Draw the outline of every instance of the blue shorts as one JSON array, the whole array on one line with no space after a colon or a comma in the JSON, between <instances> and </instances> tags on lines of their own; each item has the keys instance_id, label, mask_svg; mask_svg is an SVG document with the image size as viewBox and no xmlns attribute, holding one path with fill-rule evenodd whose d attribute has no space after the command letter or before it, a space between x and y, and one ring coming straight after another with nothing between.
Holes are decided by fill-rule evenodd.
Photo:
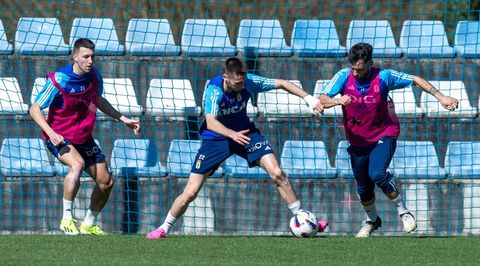
<instances>
[{"instance_id":1,"label":"blue shorts","mask_svg":"<svg viewBox=\"0 0 480 266\"><path fill-rule=\"evenodd\" d=\"M196 155L191 171L193 173L203 174L213 169L212 174L219 166L219 165L229 157L234 154L238 155L247 160L250 167L259 166L255 161L267 154L274 153L268 142L258 131L254 131L246 135L251 139L249 144L245 145L241 145L230 139L218 140L202 140L202 144Z\"/></svg>"},{"instance_id":2,"label":"blue shorts","mask_svg":"<svg viewBox=\"0 0 480 266\"><path fill-rule=\"evenodd\" d=\"M89 138L85 143L81 144L73 144L68 140L64 138L64 143L57 146L53 145L50 140L46 140L46 145L49 151L57 158L58 158L59 153L62 148L68 145L72 145L77 150L84 160L85 164L85 168L95 164L100 163L105 161L105 156L102 151L93 138Z\"/></svg>"}]
</instances>

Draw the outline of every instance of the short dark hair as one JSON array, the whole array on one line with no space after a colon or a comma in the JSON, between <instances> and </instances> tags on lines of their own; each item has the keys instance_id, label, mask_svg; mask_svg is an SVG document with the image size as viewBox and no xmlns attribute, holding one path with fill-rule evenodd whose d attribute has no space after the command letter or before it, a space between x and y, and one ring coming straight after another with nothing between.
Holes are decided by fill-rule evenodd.
<instances>
[{"instance_id":1,"label":"short dark hair","mask_svg":"<svg viewBox=\"0 0 480 266\"><path fill-rule=\"evenodd\" d=\"M83 48L87 48L92 50L95 51L95 46L94 42L89 39L85 38L78 38L74 43L73 53L79 52L78 51L79 49L83 47Z\"/></svg>"},{"instance_id":2,"label":"short dark hair","mask_svg":"<svg viewBox=\"0 0 480 266\"><path fill-rule=\"evenodd\" d=\"M358 43L353 46L350 48L348 56L348 60L350 64L354 64L360 60L362 60L366 63L372 61L373 46L367 43Z\"/></svg>"},{"instance_id":3,"label":"short dark hair","mask_svg":"<svg viewBox=\"0 0 480 266\"><path fill-rule=\"evenodd\" d=\"M223 73L227 75L234 74L246 74L247 72L247 68L244 62L238 58L234 57L229 57L231 58L226 59L223 65Z\"/></svg>"}]
</instances>

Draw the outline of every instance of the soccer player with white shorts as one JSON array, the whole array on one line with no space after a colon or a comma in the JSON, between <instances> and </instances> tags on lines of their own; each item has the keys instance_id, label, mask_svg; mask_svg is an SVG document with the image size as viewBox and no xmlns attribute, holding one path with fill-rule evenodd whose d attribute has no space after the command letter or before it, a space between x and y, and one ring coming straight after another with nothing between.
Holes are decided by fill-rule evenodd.
<instances>
[{"instance_id":1,"label":"soccer player with white shorts","mask_svg":"<svg viewBox=\"0 0 480 266\"><path fill-rule=\"evenodd\" d=\"M348 59L351 66L338 72L323 89L319 98L324 107L328 108L338 105L342 105L345 134L350 146L347 150L350 155L352 170L357 183L357 190L362 205L367 217L356 237L369 237L373 231L381 227L382 222L375 207L375 186L379 187L389 199L394 202L406 232L410 233L416 229L416 221L413 215L406 207L391 174L387 170L396 148L396 142L400 132L400 125L394 109L394 105L387 93L391 90L404 88L414 85L431 94L447 109L453 111L458 107L458 100L442 94L423 78L387 69L372 68L372 45L365 43L353 45L349 52ZM342 95L340 99L332 98L339 93Z\"/></svg>"},{"instance_id":2,"label":"soccer player with white shorts","mask_svg":"<svg viewBox=\"0 0 480 266\"><path fill-rule=\"evenodd\" d=\"M247 160L250 167L258 165L268 173L277 187L279 194L294 215L301 209L301 204L285 173L281 170L274 154L269 144L250 120L247 115L247 102L254 93L282 88L288 92L303 98L314 115L323 112L323 107L318 100L304 91L299 87L285 80L267 78L247 73L247 69L244 62L237 58L233 57L227 59L223 65L223 75L212 78L207 87L204 98L205 108L205 119L200 130L202 144L196 156L189 179L182 194L176 198L163 224L147 235L148 239L165 238L176 221L184 214L189 204L195 199L205 180L209 176L217 169L219 165L231 155L236 154ZM322 220L320 231L328 224Z\"/></svg>"}]
</instances>

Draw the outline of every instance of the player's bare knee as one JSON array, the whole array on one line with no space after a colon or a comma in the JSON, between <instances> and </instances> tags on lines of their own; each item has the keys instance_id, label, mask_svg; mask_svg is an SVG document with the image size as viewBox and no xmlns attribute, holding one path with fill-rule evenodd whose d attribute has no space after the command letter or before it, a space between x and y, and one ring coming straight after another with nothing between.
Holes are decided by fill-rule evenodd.
<instances>
[{"instance_id":1,"label":"player's bare knee","mask_svg":"<svg viewBox=\"0 0 480 266\"><path fill-rule=\"evenodd\" d=\"M76 162L75 162L70 165L69 166L70 172L74 173L79 176L82 172L84 170L85 164L83 161L78 161Z\"/></svg>"},{"instance_id":2,"label":"player's bare knee","mask_svg":"<svg viewBox=\"0 0 480 266\"><path fill-rule=\"evenodd\" d=\"M107 178L98 178L97 181L99 187L102 191L111 190L113 187L115 182L110 174Z\"/></svg>"},{"instance_id":3,"label":"player's bare knee","mask_svg":"<svg viewBox=\"0 0 480 266\"><path fill-rule=\"evenodd\" d=\"M279 168L275 168L274 170L270 172L270 176L273 182L274 182L278 184L284 183L288 181L286 174Z\"/></svg>"}]
</instances>

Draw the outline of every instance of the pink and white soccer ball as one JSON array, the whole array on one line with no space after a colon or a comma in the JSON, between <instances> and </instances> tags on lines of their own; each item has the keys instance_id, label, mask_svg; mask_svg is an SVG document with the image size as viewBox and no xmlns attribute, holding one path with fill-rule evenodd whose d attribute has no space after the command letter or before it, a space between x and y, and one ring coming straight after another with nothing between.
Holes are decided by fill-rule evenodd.
<instances>
[{"instance_id":1,"label":"pink and white soccer ball","mask_svg":"<svg viewBox=\"0 0 480 266\"><path fill-rule=\"evenodd\" d=\"M297 215L293 216L290 221L290 230L293 235L297 237L309 238L310 237L315 237L319 230L319 224L317 219L315 215L311 212L302 210L297 213Z\"/></svg>"}]
</instances>

